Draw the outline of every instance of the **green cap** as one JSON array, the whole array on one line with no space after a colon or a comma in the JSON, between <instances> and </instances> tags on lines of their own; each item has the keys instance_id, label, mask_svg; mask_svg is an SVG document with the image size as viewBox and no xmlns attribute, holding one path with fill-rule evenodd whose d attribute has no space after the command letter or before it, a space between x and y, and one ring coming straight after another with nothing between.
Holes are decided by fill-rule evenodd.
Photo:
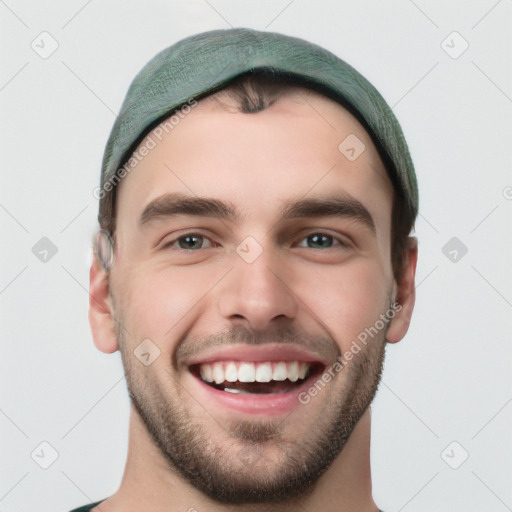
<instances>
[{"instance_id":1,"label":"green cap","mask_svg":"<svg viewBox=\"0 0 512 512\"><path fill-rule=\"evenodd\" d=\"M418 214L418 190L414 168L402 130L390 107L372 84L351 66L330 52L305 40L280 34L243 28L204 32L188 37L160 52L144 66L131 83L111 132L104 152L99 193L100 202L98 219L102 228L106 228L115 211L115 188L124 164L143 139L154 127L173 114L190 100L198 100L226 87L238 77L256 71L265 70L294 79L301 85L316 90L338 102L356 117L371 137L387 170L396 192L402 195L413 218Z\"/></svg>"}]
</instances>

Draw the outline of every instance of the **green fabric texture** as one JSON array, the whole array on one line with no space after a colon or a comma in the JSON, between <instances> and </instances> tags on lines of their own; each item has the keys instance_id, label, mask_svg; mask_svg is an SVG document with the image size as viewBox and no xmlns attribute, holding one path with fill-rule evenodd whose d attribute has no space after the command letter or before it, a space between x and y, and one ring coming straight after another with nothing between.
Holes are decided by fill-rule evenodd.
<instances>
[{"instance_id":1,"label":"green fabric texture","mask_svg":"<svg viewBox=\"0 0 512 512\"><path fill-rule=\"evenodd\" d=\"M131 83L106 145L102 165L99 221L103 228L102 219L113 212L116 188L109 190L109 183L115 183L115 177L126 160L149 131L191 99L198 99L223 88L237 77L256 70L266 70L307 80L311 87L325 93L348 109L365 127L377 148L397 191L405 197L415 217L418 209L418 189L413 163L401 127L390 107L372 84L351 66L327 50L304 40L275 33L242 28L204 32L188 37L160 52L144 66Z\"/></svg>"},{"instance_id":2,"label":"green fabric texture","mask_svg":"<svg viewBox=\"0 0 512 512\"><path fill-rule=\"evenodd\" d=\"M102 502L100 501L98 502L97 502L75 509L69 512L89 512L96 506ZM379 508L379 512L384 512L380 510Z\"/></svg>"},{"instance_id":3,"label":"green fabric texture","mask_svg":"<svg viewBox=\"0 0 512 512\"><path fill-rule=\"evenodd\" d=\"M105 500L101 500L78 508L72 510L69 512L89 512L95 507L104 501Z\"/></svg>"}]
</instances>

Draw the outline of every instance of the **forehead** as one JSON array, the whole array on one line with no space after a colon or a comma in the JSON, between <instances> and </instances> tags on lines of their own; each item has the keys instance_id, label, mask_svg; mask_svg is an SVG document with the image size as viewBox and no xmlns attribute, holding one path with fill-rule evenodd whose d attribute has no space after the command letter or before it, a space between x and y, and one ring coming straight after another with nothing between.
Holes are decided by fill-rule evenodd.
<instances>
[{"instance_id":1,"label":"forehead","mask_svg":"<svg viewBox=\"0 0 512 512\"><path fill-rule=\"evenodd\" d=\"M330 192L334 188L356 197L361 196L371 203L385 202L389 207L393 193L390 181L372 140L357 119L339 104L315 92L298 89L290 95L279 99L269 107L257 113L242 113L223 91L200 101L185 114L175 118L173 123L164 121L147 135L134 153L141 153L142 147L152 147L118 186L117 217L120 222L125 215L131 216L136 210L138 215L149 201L167 192L175 192L233 200L240 197L242 210L256 210L262 204L282 201L285 197ZM260 201L253 201L258 194Z\"/></svg>"}]
</instances>

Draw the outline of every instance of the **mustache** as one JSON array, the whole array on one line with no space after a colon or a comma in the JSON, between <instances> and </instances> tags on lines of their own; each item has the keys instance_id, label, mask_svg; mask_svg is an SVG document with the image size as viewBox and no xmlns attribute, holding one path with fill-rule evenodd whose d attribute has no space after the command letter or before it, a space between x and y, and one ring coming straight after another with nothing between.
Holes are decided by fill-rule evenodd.
<instances>
[{"instance_id":1,"label":"mustache","mask_svg":"<svg viewBox=\"0 0 512 512\"><path fill-rule=\"evenodd\" d=\"M271 343L276 344L292 344L319 356L327 361L334 363L340 357L341 353L335 340L329 336L323 335L313 335L302 329L289 325L280 325L263 331L253 331L243 326L233 326L220 331L214 334L186 336L180 341L176 350L174 361L177 368L185 366L190 359L198 357L207 349L238 345L263 345Z\"/></svg>"}]
</instances>

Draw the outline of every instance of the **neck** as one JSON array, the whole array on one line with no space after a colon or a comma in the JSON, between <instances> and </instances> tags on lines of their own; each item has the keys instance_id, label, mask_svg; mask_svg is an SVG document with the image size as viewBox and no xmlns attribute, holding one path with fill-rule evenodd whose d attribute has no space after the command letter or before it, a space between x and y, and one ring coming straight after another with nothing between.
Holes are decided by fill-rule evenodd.
<instances>
[{"instance_id":1,"label":"neck","mask_svg":"<svg viewBox=\"0 0 512 512\"><path fill-rule=\"evenodd\" d=\"M371 416L370 409L366 410L340 454L314 486L310 494L292 503L279 503L273 508L270 504L254 505L230 505L220 504L207 497L192 486L173 470L154 443L142 420L132 406L130 417L128 456L120 488L116 493L101 504L101 512L132 512L146 510L157 512L176 512L181 511L200 512L205 509L211 512L274 512L296 511L298 502L304 510L321 510L325 512L378 512L371 494L370 445Z\"/></svg>"}]
</instances>

